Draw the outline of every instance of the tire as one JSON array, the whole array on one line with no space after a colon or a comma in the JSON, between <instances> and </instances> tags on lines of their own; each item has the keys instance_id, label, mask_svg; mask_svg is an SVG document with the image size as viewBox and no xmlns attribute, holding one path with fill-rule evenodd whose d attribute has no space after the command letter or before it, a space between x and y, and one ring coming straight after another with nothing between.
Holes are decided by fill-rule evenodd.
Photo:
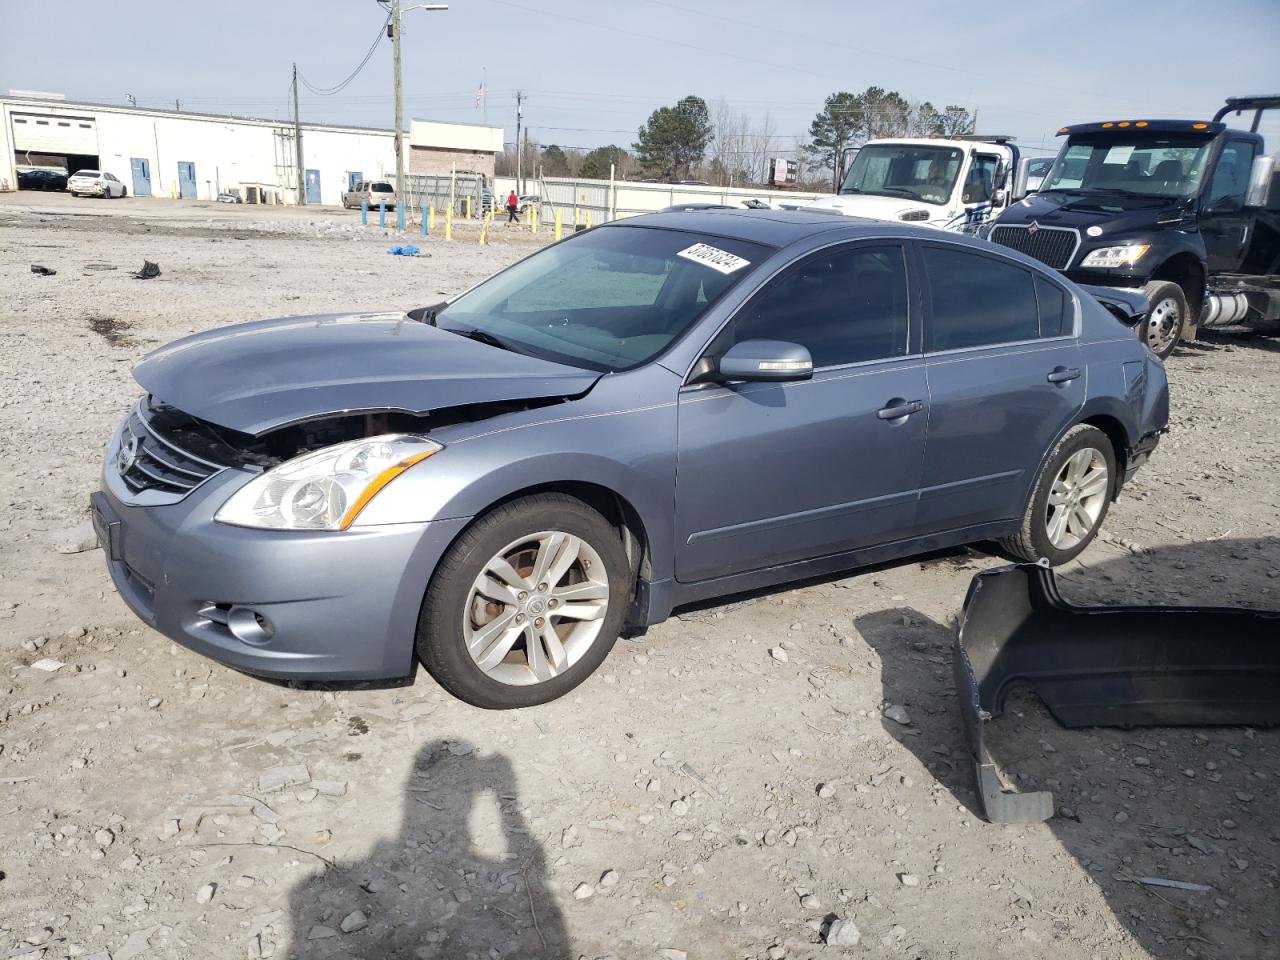
<instances>
[{"instance_id":1,"label":"tire","mask_svg":"<svg viewBox=\"0 0 1280 960\"><path fill-rule=\"evenodd\" d=\"M1068 431L1055 446L1038 478L1018 533L1000 541L1002 548L1019 559L1034 562L1044 557L1052 567L1064 564L1079 555L1095 538L1103 523L1116 488L1117 472L1116 454L1109 438L1098 428L1080 423ZM1064 510L1070 511L1072 502L1079 504L1079 514L1067 513L1067 522L1055 540L1050 529ZM1101 483L1101 488L1091 495L1075 494L1079 499L1058 506L1050 513L1050 498L1072 497L1072 491L1092 490ZM1073 462L1087 467L1080 469L1074 482L1068 473ZM1098 469L1105 469L1105 476L1099 476Z\"/></svg>"},{"instance_id":2,"label":"tire","mask_svg":"<svg viewBox=\"0 0 1280 960\"><path fill-rule=\"evenodd\" d=\"M514 500L481 517L449 548L432 577L421 611L415 645L421 664L446 690L467 703L486 709L508 709L538 705L563 696L584 681L604 660L618 637L633 589L631 570L617 530L602 516L577 499L561 494L541 494ZM568 550L578 557L557 577L554 571L542 584L524 578L533 574L543 557L564 563ZM535 637L554 627L556 653ZM485 571L501 558L508 560L500 578ZM558 604L563 611L576 610L570 617L550 612ZM562 599L572 587L582 596ZM505 591L506 600L493 597ZM535 659L542 675L535 675ZM484 582L484 595L476 591Z\"/></svg>"},{"instance_id":3,"label":"tire","mask_svg":"<svg viewBox=\"0 0 1280 960\"><path fill-rule=\"evenodd\" d=\"M128 194L127 186L122 188L121 198L127 198Z\"/></svg>"},{"instance_id":4,"label":"tire","mask_svg":"<svg viewBox=\"0 0 1280 960\"><path fill-rule=\"evenodd\" d=\"M1150 304L1147 316L1138 327L1138 337L1159 357L1164 360L1173 352L1188 326L1189 307L1186 294L1178 284L1168 281L1156 281L1147 282L1143 292Z\"/></svg>"}]
</instances>

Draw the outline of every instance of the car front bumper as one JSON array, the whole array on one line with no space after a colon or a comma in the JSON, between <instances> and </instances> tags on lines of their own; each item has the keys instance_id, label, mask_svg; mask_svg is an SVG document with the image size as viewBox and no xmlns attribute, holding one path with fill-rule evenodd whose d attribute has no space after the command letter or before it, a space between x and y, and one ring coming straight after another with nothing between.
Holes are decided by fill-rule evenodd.
<instances>
[{"instance_id":1,"label":"car front bumper","mask_svg":"<svg viewBox=\"0 0 1280 960\"><path fill-rule=\"evenodd\" d=\"M216 522L212 515L250 475L232 468L215 475L175 504L138 505L114 472L114 442L103 473L103 488L92 495L93 518L116 590L136 615L165 636L197 652L250 674L307 681L405 678L412 673L416 628L423 595L441 555L468 520L460 519L352 528L336 532L290 532L249 529Z\"/></svg>"}]
</instances>

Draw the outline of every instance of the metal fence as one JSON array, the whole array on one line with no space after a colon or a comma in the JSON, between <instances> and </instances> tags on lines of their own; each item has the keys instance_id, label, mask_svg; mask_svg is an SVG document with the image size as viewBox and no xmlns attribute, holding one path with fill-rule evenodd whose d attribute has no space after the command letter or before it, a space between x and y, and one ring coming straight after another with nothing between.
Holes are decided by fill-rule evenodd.
<instances>
[{"instance_id":1,"label":"metal fence","mask_svg":"<svg viewBox=\"0 0 1280 960\"><path fill-rule=\"evenodd\" d=\"M589 219L594 224L633 215L652 212L680 203L714 203L740 207L745 200L757 199L769 201L814 199L827 194L745 187L728 187L566 178L527 178L524 194L538 196L543 219L550 219L558 210L566 223L585 223ZM515 177L496 177L495 182L499 207L512 189L517 190Z\"/></svg>"},{"instance_id":2,"label":"metal fence","mask_svg":"<svg viewBox=\"0 0 1280 960\"><path fill-rule=\"evenodd\" d=\"M477 218L484 212L486 194L492 204L492 197L486 177L482 174L459 174L453 175L405 174L406 209L413 211L428 207L441 211L447 210L452 205L456 217L466 216L470 199L469 212Z\"/></svg>"}]
</instances>

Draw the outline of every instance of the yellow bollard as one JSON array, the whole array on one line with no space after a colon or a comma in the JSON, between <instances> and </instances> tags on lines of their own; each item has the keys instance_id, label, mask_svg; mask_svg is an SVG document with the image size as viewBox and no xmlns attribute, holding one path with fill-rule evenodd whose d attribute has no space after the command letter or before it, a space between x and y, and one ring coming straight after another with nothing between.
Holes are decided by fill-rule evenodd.
<instances>
[{"instance_id":1,"label":"yellow bollard","mask_svg":"<svg viewBox=\"0 0 1280 960\"><path fill-rule=\"evenodd\" d=\"M574 212L574 227L576 228L580 224L579 215L579 209L575 203Z\"/></svg>"},{"instance_id":2,"label":"yellow bollard","mask_svg":"<svg viewBox=\"0 0 1280 960\"><path fill-rule=\"evenodd\" d=\"M469 194L465 199L465 215L467 219L472 219L472 198Z\"/></svg>"},{"instance_id":3,"label":"yellow bollard","mask_svg":"<svg viewBox=\"0 0 1280 960\"><path fill-rule=\"evenodd\" d=\"M487 244L487 239L490 220L487 215L482 218L482 224L478 242L482 246Z\"/></svg>"},{"instance_id":4,"label":"yellow bollard","mask_svg":"<svg viewBox=\"0 0 1280 960\"><path fill-rule=\"evenodd\" d=\"M562 212L557 208L555 212L554 221L554 240L559 241L562 237Z\"/></svg>"},{"instance_id":5,"label":"yellow bollard","mask_svg":"<svg viewBox=\"0 0 1280 960\"><path fill-rule=\"evenodd\" d=\"M428 229L431 234L435 232L436 210L433 206L428 208Z\"/></svg>"},{"instance_id":6,"label":"yellow bollard","mask_svg":"<svg viewBox=\"0 0 1280 960\"><path fill-rule=\"evenodd\" d=\"M589 209L585 211L585 227L589 230L592 224L592 214Z\"/></svg>"},{"instance_id":7,"label":"yellow bollard","mask_svg":"<svg viewBox=\"0 0 1280 960\"><path fill-rule=\"evenodd\" d=\"M538 230L538 223L539 215L537 206L530 206L530 219L531 233L536 234Z\"/></svg>"},{"instance_id":8,"label":"yellow bollard","mask_svg":"<svg viewBox=\"0 0 1280 960\"><path fill-rule=\"evenodd\" d=\"M452 207L446 211L445 220L445 241L452 241Z\"/></svg>"}]
</instances>

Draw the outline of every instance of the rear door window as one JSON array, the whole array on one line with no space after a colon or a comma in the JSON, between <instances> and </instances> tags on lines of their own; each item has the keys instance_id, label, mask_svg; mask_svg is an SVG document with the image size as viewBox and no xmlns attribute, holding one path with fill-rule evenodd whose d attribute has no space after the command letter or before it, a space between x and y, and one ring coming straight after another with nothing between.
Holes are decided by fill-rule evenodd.
<instances>
[{"instance_id":1,"label":"rear door window","mask_svg":"<svg viewBox=\"0 0 1280 960\"><path fill-rule=\"evenodd\" d=\"M1036 339L1040 334L1037 300L1032 272L1010 262L962 249L925 243L921 248L928 289L929 320L926 330L926 350L935 352Z\"/></svg>"}]
</instances>

